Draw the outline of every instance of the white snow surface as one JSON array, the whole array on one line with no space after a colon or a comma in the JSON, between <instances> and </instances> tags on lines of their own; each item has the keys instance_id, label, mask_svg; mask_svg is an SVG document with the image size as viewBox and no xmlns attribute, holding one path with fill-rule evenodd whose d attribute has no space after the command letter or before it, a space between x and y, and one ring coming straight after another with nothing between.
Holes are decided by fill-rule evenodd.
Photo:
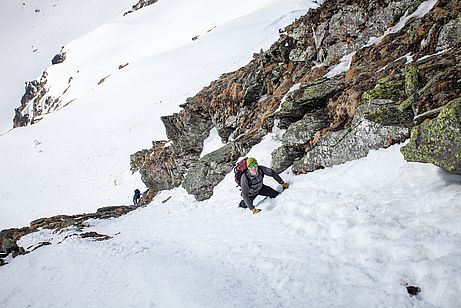
<instances>
[{"instance_id":1,"label":"white snow surface","mask_svg":"<svg viewBox=\"0 0 461 308\"><path fill-rule=\"evenodd\" d=\"M461 275L461 178L444 172L435 166L404 162L397 146L385 150L373 151L366 158L301 176L293 176L289 170L281 175L291 186L277 198L258 203L263 212L253 216L248 210L237 208L239 193L230 174L216 187L212 199L198 203L182 189L164 191L150 204L118 219L89 221L83 232L94 231L114 238L100 242L68 235L81 232L70 228L61 234L44 230L24 237L19 244L25 248L45 241L53 243L24 256L19 256L0 269L1 276L0 303L1 307L94 307L103 303L109 307L457 307L460 301ZM268 152L276 141L266 138L250 155ZM409 297L405 283L419 286L423 291L416 297ZM268 153L260 161L271 159ZM275 187L272 181L265 183Z\"/></svg>"},{"instance_id":2,"label":"white snow surface","mask_svg":"<svg viewBox=\"0 0 461 308\"><path fill-rule=\"evenodd\" d=\"M0 133L4 133L12 127L15 108L19 107L21 98L24 93L24 82L37 79L51 63L52 58L60 51L61 47L78 37L97 28L116 16L121 16L134 4L134 0L100 0L96 1L86 0L75 1L71 0L27 0L21 1L5 0L0 2L0 37L2 41L2 48L0 48L0 100Z\"/></svg>"},{"instance_id":3,"label":"white snow surface","mask_svg":"<svg viewBox=\"0 0 461 308\"><path fill-rule=\"evenodd\" d=\"M279 36L278 30L317 5L309 0L283 0L231 1L202 0L193 2L184 0L161 1L124 17L116 17L93 31L67 44L68 56L63 63L48 68L50 92L60 93L64 91L70 77L74 77L70 88L61 98L70 104L58 111L45 116L43 120L29 127L15 129L0 137L0 186L2 198L1 204L0 229L28 224L31 220L44 216L94 211L101 206L130 203L133 190L144 186L138 173L132 174L130 170L130 155L142 149L152 147L152 140L166 139L165 129L159 117L180 111L179 106L223 73L235 70L248 63L255 52L269 47ZM100 79L109 75L105 82L98 85ZM130 64L119 71L118 66L126 63ZM194 35L201 35L197 41L191 41Z\"/></svg>"},{"instance_id":4,"label":"white snow surface","mask_svg":"<svg viewBox=\"0 0 461 308\"><path fill-rule=\"evenodd\" d=\"M199 203L181 188L161 192L152 203L117 219L88 221L83 231L72 228L59 232L41 230L22 238L18 244L30 251L44 241L52 243L28 254L16 257L0 268L0 307L354 307L459 307L461 297L461 176L451 175L432 165L404 162L399 146L373 151L365 158L295 177L289 169L280 175L291 187L275 199L255 199L262 212L256 215L237 207L241 197L230 172L215 189L211 199ZM129 155L142 148L150 147L150 141L166 137L159 117L179 110L178 106L222 73L235 69L249 61L253 52L266 47L277 38L278 30L305 11L310 1L227 1L201 1L208 15L215 11L218 19L211 21L189 7L182 18L193 18L189 26L196 30L214 28L204 33L195 41L172 39L173 44L162 40L161 53L139 51L134 62L111 76L100 86L84 86L86 78L80 80L81 92L73 92L77 100L33 126L17 129L0 137L0 212L0 229L27 225L31 219L62 213L69 214L92 211L106 205L129 204L133 188L143 188L138 175L129 172ZM117 44L117 35L105 31L117 24L121 34L131 26L133 37L137 32L134 24L112 22L69 44L77 55L84 52L83 42L94 51L102 38L94 33L102 32L106 44ZM264 165L270 165L272 150L281 144L280 138L283 131L276 130L248 153ZM155 6L137 12L130 18L145 26L155 14ZM92 231L112 236L110 240L100 241L68 235ZM204 156L220 144L213 129L205 143ZM418 296L410 297L405 288L406 283L420 287L422 291ZM171 19L155 20L166 32ZM232 11L233 5L239 14L219 14L220 7ZM169 0L173 9L188 1ZM279 189L276 182L266 176L265 183ZM104 71L82 63L86 70ZM94 59L104 59L105 53L94 55Z\"/></svg>"},{"instance_id":5,"label":"white snow surface","mask_svg":"<svg viewBox=\"0 0 461 308\"><path fill-rule=\"evenodd\" d=\"M327 78L332 78L336 76L349 70L352 60L352 59L356 52L352 52L352 53L346 55L341 58L339 63L331 67L326 75Z\"/></svg>"},{"instance_id":6,"label":"white snow surface","mask_svg":"<svg viewBox=\"0 0 461 308\"><path fill-rule=\"evenodd\" d=\"M210 131L209 136L204 141L202 153L201 152L200 157L203 157L208 154L220 148L225 145L222 141L218 134L218 132L216 128L212 128Z\"/></svg>"}]
</instances>

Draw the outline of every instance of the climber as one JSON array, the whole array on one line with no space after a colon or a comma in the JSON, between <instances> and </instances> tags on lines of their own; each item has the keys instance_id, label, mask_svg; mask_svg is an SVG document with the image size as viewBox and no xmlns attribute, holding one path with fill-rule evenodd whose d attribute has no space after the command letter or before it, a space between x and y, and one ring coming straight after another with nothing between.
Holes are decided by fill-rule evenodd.
<instances>
[{"instance_id":1,"label":"climber","mask_svg":"<svg viewBox=\"0 0 461 308\"><path fill-rule=\"evenodd\" d=\"M133 205L136 205L134 206L138 205L139 201L139 198L140 200L142 194L141 193L139 190L140 189L135 189L134 192L133 201Z\"/></svg>"},{"instance_id":2,"label":"climber","mask_svg":"<svg viewBox=\"0 0 461 308\"><path fill-rule=\"evenodd\" d=\"M240 203L238 207L248 208L255 214L261 211L253 206L253 201L258 195L267 196L274 199L280 193L272 188L263 184L264 174L274 178L279 183L283 189L287 189L290 185L284 182L280 176L272 169L258 164L255 158L250 157L239 162L234 170L237 183L241 185L241 195L243 199Z\"/></svg>"}]
</instances>

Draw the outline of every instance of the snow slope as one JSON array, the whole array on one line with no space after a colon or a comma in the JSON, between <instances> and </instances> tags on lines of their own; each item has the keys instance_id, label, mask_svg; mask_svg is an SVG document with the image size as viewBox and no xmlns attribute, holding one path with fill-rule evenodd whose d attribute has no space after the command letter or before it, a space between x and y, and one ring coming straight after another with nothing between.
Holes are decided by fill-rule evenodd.
<instances>
[{"instance_id":1,"label":"snow slope","mask_svg":"<svg viewBox=\"0 0 461 308\"><path fill-rule=\"evenodd\" d=\"M4 133L12 127L15 108L19 107L21 98L24 93L24 82L37 79L50 64L53 56L59 52L62 47L72 40L84 34L93 30L116 16L120 16L133 5L134 0L100 0L96 1L86 0L75 1L69 0L25 0L21 1L5 0L0 2L0 37L2 41L2 48L0 48L0 100L0 133Z\"/></svg>"},{"instance_id":2,"label":"snow slope","mask_svg":"<svg viewBox=\"0 0 461 308\"><path fill-rule=\"evenodd\" d=\"M180 188L163 192L150 204L117 219L89 222L85 230L66 229L62 234L43 230L22 238L19 244L27 248L46 240L52 243L26 255L19 256L0 268L0 307L386 307L458 307L461 300L461 177L447 174L435 166L404 162L397 145L386 150L372 151L366 158L300 176L293 176L289 170L281 175L291 186L278 197L257 204L263 210L258 216L237 207L240 197L230 173L215 189L211 199L199 203ZM142 186L138 175L129 173L129 155L166 135L158 117L180 110L177 106L224 72L236 69L250 60L253 52L266 47L277 38L278 30L305 11L311 1L201 1L202 7L187 7L188 14L177 14L189 25L184 36L173 38L179 27L169 6L179 8L188 1L170 0L161 6L159 5L110 22L68 44L70 59L50 71L50 77L57 88L61 77L67 82L70 73L80 71L66 97L77 100L33 126L14 130L0 137L0 229L25 225L32 219L62 213L68 214L92 211L101 206L129 203L133 189ZM271 151L279 144L282 131L275 131L249 152L263 164L269 164ZM97 242L68 234L92 231L112 236L112 240ZM204 147L204 154L220 146L213 129ZM158 43L134 44L128 56L117 46L146 40L146 36ZM405 282L423 289L419 296L411 297L406 293ZM155 21L156 37L135 30L148 28ZM121 70L115 68L130 56L129 65ZM110 77L99 86L94 82L109 73ZM196 41L189 40L192 33L201 37ZM274 180L266 179L266 184L276 187Z\"/></svg>"},{"instance_id":3,"label":"snow slope","mask_svg":"<svg viewBox=\"0 0 461 308\"><path fill-rule=\"evenodd\" d=\"M64 63L50 67L48 79L53 91L61 92L73 75L71 86L62 99L70 104L57 112L46 116L42 121L29 127L16 129L0 137L1 203L0 229L27 224L35 218L62 213L88 212L105 205L130 203L133 189L143 187L139 174L131 175L129 168L129 155L141 149L151 147L151 141L167 138L160 117L180 110L179 105L221 74L241 67L252 58L253 53L270 46L278 37L278 30L316 5L307 0L273 1L218 1L204 0L194 1L162 1L124 17L116 18L84 36L65 45L69 55ZM99 80L110 74L105 82L98 86ZM128 62L128 66L120 70L117 66ZM190 39L196 35L202 35L195 42Z\"/></svg>"},{"instance_id":4,"label":"snow slope","mask_svg":"<svg viewBox=\"0 0 461 308\"><path fill-rule=\"evenodd\" d=\"M9 265L0 268L1 276L0 303L1 307L68 307L97 306L101 303L111 307L438 307L457 307L461 299L461 245L461 177L446 174L434 166L403 162L398 145L389 149L371 152L366 158L294 178L288 170L281 176L292 184L290 188L277 198L264 201L257 206L264 211L254 216L248 210L237 208L239 196L231 174L217 187L212 199L198 203L181 189L162 192L153 203L120 218L107 221L91 220L85 232L92 231L113 236L111 240L100 242L75 237L63 238L78 231L72 229L58 235L45 230L23 238L20 245L27 247L46 240L53 243L28 255L16 257ZM268 152L275 142L269 137L250 154L255 156ZM409 297L405 283L419 286L423 291L416 297ZM271 159L267 153L260 161Z\"/></svg>"}]
</instances>

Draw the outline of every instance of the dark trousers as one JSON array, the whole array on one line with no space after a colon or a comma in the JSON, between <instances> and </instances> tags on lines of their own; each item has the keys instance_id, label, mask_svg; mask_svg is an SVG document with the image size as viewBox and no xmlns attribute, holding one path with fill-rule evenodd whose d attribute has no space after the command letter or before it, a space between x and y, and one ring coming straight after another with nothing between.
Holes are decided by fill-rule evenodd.
<instances>
[{"instance_id":1,"label":"dark trousers","mask_svg":"<svg viewBox=\"0 0 461 308\"><path fill-rule=\"evenodd\" d=\"M252 202L258 195L264 196L267 196L271 198L274 198L280 194L277 191L270 187L265 185L263 185L263 186L259 192L258 193L258 194L252 197L250 197ZM247 206L244 200L241 200L239 207L246 208L247 208Z\"/></svg>"}]
</instances>

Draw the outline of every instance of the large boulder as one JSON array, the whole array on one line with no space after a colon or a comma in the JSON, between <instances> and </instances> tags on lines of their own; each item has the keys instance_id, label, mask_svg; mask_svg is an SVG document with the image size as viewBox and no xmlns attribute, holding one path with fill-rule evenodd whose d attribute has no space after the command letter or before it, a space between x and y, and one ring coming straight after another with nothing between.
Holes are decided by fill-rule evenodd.
<instances>
[{"instance_id":1,"label":"large boulder","mask_svg":"<svg viewBox=\"0 0 461 308\"><path fill-rule=\"evenodd\" d=\"M368 120L364 117L365 113L380 108L372 104L365 104L358 107L356 115L353 120L350 128L335 132L331 132L319 141L316 146L303 157L295 161L292 167L295 174L310 172L315 170L340 164L364 157L368 154L370 150L382 148L405 139L409 134L409 128L401 126L384 126L378 123Z\"/></svg>"},{"instance_id":2,"label":"large boulder","mask_svg":"<svg viewBox=\"0 0 461 308\"><path fill-rule=\"evenodd\" d=\"M194 167L190 169L184 181L183 186L189 193L195 195L195 198L200 201L210 198L212 195L214 186L223 180L226 175L231 171L234 163L240 155L238 151L233 143L230 143L213 152L206 155L198 161Z\"/></svg>"},{"instance_id":3,"label":"large boulder","mask_svg":"<svg viewBox=\"0 0 461 308\"><path fill-rule=\"evenodd\" d=\"M311 113L307 113L302 119L290 125L286 132L282 136L282 144L289 146L303 145L313 138L314 134L319 130L328 126L329 124L329 117L327 109L321 109L315 111Z\"/></svg>"},{"instance_id":4,"label":"large boulder","mask_svg":"<svg viewBox=\"0 0 461 308\"><path fill-rule=\"evenodd\" d=\"M410 141L401 151L406 161L423 162L432 163L450 172L454 173L461 174L461 98L457 98L441 108L440 114L436 118L431 120L427 119L422 124L417 126L412 130Z\"/></svg>"},{"instance_id":5,"label":"large boulder","mask_svg":"<svg viewBox=\"0 0 461 308\"><path fill-rule=\"evenodd\" d=\"M329 126L329 117L327 109L325 108L307 114L300 120L290 125L286 131L282 136L282 146L276 149L272 153L272 161L271 166L275 171L279 173L286 169L293 164L294 161L304 155L304 149L309 141L314 138L315 133L321 129Z\"/></svg>"},{"instance_id":6,"label":"large boulder","mask_svg":"<svg viewBox=\"0 0 461 308\"><path fill-rule=\"evenodd\" d=\"M59 64L65 61L66 57L66 53L62 51L61 52L55 55L51 61L52 65Z\"/></svg>"},{"instance_id":7,"label":"large boulder","mask_svg":"<svg viewBox=\"0 0 461 308\"><path fill-rule=\"evenodd\" d=\"M194 103L190 98L186 104L181 105L184 109L179 112L169 116L162 116L161 119L165 127L167 136L169 139L173 141L173 149L175 154L186 153L195 153L199 155L203 148L203 141L208 137L210 129L213 127L212 121L207 109L202 105Z\"/></svg>"},{"instance_id":8,"label":"large boulder","mask_svg":"<svg viewBox=\"0 0 461 308\"><path fill-rule=\"evenodd\" d=\"M329 79L327 78L323 78L310 82L301 84L299 89L293 91L288 94L280 109L275 115L280 121L278 126L281 128L287 128L293 123L301 119L307 114L326 107L329 99L334 97L344 89L344 80L341 75L336 78Z\"/></svg>"},{"instance_id":9,"label":"large boulder","mask_svg":"<svg viewBox=\"0 0 461 308\"><path fill-rule=\"evenodd\" d=\"M139 171L141 175L141 178L148 188L157 191L172 189L172 188L180 186L184 178L184 171L181 167L181 163L173 154L173 149L171 145L168 145L166 141L158 141L153 142L153 146L150 150L145 149L137 152L130 156L131 171L134 172Z\"/></svg>"},{"instance_id":10,"label":"large boulder","mask_svg":"<svg viewBox=\"0 0 461 308\"><path fill-rule=\"evenodd\" d=\"M441 29L437 43L436 51L440 51L457 46L457 45L461 44L461 14L455 19L449 22Z\"/></svg>"}]
</instances>

